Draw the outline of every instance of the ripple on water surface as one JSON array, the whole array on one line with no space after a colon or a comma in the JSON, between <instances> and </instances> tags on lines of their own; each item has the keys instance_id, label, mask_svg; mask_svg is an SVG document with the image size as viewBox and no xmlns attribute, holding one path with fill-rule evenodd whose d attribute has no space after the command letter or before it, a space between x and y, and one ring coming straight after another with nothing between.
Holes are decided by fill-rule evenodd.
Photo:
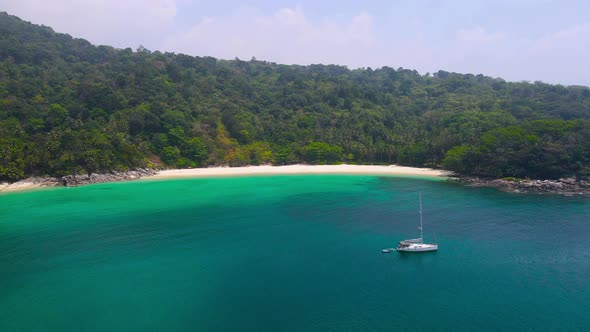
<instances>
[{"instance_id":1,"label":"ripple on water surface","mask_svg":"<svg viewBox=\"0 0 590 332\"><path fill-rule=\"evenodd\" d=\"M583 330L590 326L590 288L586 279L590 272L590 200L583 197L506 194L487 189L468 188L445 182L426 179L366 176L318 175L310 176L270 176L194 179L105 184L0 195L0 331L200 330L205 331L235 330L248 331L272 330L293 331L316 330L352 331L431 330ZM425 254L381 254L380 249L394 246L397 240L417 236L418 191L423 193L425 238L439 240L440 252Z\"/></svg>"}]
</instances>

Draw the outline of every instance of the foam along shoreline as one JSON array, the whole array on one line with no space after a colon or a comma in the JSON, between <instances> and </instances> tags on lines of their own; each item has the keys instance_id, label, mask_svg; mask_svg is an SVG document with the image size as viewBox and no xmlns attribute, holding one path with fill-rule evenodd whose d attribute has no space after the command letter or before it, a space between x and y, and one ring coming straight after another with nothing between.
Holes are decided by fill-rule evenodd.
<instances>
[{"instance_id":1,"label":"foam along shoreline","mask_svg":"<svg viewBox=\"0 0 590 332\"><path fill-rule=\"evenodd\" d=\"M217 167L205 168L164 170L153 176L151 176L147 179L160 179L190 177L203 177L226 176L249 175L299 174L360 174L383 175L404 175L415 176L446 177L452 175L452 172L427 168L421 168L392 165L387 166L369 165L297 165L275 166L256 166L234 167Z\"/></svg>"}]
</instances>

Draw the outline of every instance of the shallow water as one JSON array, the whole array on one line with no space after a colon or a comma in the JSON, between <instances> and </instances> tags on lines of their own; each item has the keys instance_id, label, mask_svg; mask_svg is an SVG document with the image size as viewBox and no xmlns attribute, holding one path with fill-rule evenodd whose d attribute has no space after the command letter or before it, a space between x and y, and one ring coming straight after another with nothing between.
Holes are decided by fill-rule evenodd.
<instances>
[{"instance_id":1,"label":"shallow water","mask_svg":"<svg viewBox=\"0 0 590 332\"><path fill-rule=\"evenodd\" d=\"M558 330L586 330L590 328L590 202L589 198L499 193L490 189L476 189L428 179L364 176L317 175L313 176L268 176L195 179L116 183L0 195L0 331L352 331L433 330L441 331ZM418 191L423 193L425 239L439 241L440 252L423 254L380 253L382 248L395 246L396 241L418 236Z\"/></svg>"}]
</instances>

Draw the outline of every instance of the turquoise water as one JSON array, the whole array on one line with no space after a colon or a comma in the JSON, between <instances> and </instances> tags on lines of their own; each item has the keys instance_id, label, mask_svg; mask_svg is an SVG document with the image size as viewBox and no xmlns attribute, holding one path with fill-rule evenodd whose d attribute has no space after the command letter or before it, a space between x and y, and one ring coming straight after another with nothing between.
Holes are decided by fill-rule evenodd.
<instances>
[{"instance_id":1,"label":"turquoise water","mask_svg":"<svg viewBox=\"0 0 590 332\"><path fill-rule=\"evenodd\" d=\"M197 179L116 183L0 195L0 331L394 331L398 330L437 331L590 330L590 202L589 198L499 193L489 189L467 188L442 181L389 177L328 175L324 176L275 176ZM397 240L417 236L418 191L423 194L425 238L439 240L440 252L423 254L380 253L382 248L394 246Z\"/></svg>"}]
</instances>

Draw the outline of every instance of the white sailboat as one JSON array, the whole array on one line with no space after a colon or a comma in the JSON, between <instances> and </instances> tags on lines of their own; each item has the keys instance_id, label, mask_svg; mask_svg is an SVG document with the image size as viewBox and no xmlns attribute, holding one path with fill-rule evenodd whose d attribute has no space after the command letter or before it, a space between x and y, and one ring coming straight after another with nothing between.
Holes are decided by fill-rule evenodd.
<instances>
[{"instance_id":1,"label":"white sailboat","mask_svg":"<svg viewBox=\"0 0 590 332\"><path fill-rule=\"evenodd\" d=\"M404 240L399 242L397 248L394 249L399 252L421 252L438 251L438 244L434 243L423 243L423 228L422 207L422 203L421 192L420 194L420 208L419 212L420 216L420 238L414 239L410 239Z\"/></svg>"}]
</instances>

